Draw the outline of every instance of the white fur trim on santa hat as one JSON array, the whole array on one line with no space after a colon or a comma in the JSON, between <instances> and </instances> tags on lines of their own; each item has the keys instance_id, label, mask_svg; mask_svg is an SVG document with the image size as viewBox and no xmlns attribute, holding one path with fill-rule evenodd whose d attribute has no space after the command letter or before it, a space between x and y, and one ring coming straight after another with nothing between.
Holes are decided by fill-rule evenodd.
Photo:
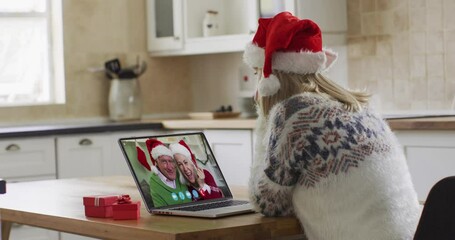
<instances>
[{"instance_id":1,"label":"white fur trim on santa hat","mask_svg":"<svg viewBox=\"0 0 455 240\"><path fill-rule=\"evenodd\" d=\"M160 173L159 172L158 168L156 166L152 165L151 167L151 171L156 174Z\"/></svg>"},{"instance_id":2,"label":"white fur trim on santa hat","mask_svg":"<svg viewBox=\"0 0 455 240\"><path fill-rule=\"evenodd\" d=\"M172 143L174 144L170 144L169 148L172 153L173 154L174 154L178 153L183 155L189 159L190 161L191 159L191 155L188 149L180 144L178 143Z\"/></svg>"},{"instance_id":3,"label":"white fur trim on santa hat","mask_svg":"<svg viewBox=\"0 0 455 240\"><path fill-rule=\"evenodd\" d=\"M274 52L272 59L272 69L286 72L303 74L324 72L330 68L336 60L338 55L330 49L324 49L320 52L312 52L308 51L294 52ZM265 50L252 43L248 43L245 49L243 57L245 63L254 68L262 68L265 60Z\"/></svg>"},{"instance_id":4,"label":"white fur trim on santa hat","mask_svg":"<svg viewBox=\"0 0 455 240\"><path fill-rule=\"evenodd\" d=\"M325 67L326 58L324 52L316 52L318 53L310 52L275 52L272 58L272 69L279 70L286 72L302 74L314 73L321 72Z\"/></svg>"},{"instance_id":5,"label":"white fur trim on santa hat","mask_svg":"<svg viewBox=\"0 0 455 240\"><path fill-rule=\"evenodd\" d=\"M260 68L264 65L265 53L264 49L251 42L246 45L243 57L244 62L247 64L251 67L255 68Z\"/></svg>"},{"instance_id":6,"label":"white fur trim on santa hat","mask_svg":"<svg viewBox=\"0 0 455 240\"><path fill-rule=\"evenodd\" d=\"M265 97L266 96L271 96L275 94L280 88L280 83L278 79L275 75L271 74L268 78L263 78L259 83L258 90L260 95Z\"/></svg>"},{"instance_id":7,"label":"white fur trim on santa hat","mask_svg":"<svg viewBox=\"0 0 455 240\"><path fill-rule=\"evenodd\" d=\"M172 151L168 149L168 148L163 145L157 145L159 146L155 146L151 151L151 155L154 160L155 158L155 162L158 158L159 157L164 155L168 156L173 157Z\"/></svg>"}]
</instances>

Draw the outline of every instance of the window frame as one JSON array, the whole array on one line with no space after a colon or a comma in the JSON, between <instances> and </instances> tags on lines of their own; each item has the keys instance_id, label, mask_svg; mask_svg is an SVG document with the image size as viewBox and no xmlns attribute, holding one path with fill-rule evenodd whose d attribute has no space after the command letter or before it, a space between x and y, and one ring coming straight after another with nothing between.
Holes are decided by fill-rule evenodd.
<instances>
[{"instance_id":1,"label":"window frame","mask_svg":"<svg viewBox=\"0 0 455 240\"><path fill-rule=\"evenodd\" d=\"M48 47L47 56L49 62L47 71L49 76L47 87L43 92L49 96L49 101L35 102L28 101L26 102L0 102L0 107L10 107L27 106L42 105L65 104L65 87L64 72L63 37L62 0L45 0L46 4L46 12L0 12L0 18L16 17L21 18L36 18L45 19L47 26L47 43Z\"/></svg>"}]
</instances>

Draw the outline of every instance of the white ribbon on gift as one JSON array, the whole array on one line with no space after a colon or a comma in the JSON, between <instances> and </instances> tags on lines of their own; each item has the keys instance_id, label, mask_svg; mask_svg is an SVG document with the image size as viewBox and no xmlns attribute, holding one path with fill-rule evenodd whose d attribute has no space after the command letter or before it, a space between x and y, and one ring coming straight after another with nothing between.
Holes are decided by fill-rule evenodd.
<instances>
[{"instance_id":1,"label":"white ribbon on gift","mask_svg":"<svg viewBox=\"0 0 455 240\"><path fill-rule=\"evenodd\" d=\"M100 203L100 199L104 197L109 197L114 196L116 195L96 195L98 196L94 196L94 206L101 206L99 205ZM124 195L117 195L117 199L119 199Z\"/></svg>"}]
</instances>

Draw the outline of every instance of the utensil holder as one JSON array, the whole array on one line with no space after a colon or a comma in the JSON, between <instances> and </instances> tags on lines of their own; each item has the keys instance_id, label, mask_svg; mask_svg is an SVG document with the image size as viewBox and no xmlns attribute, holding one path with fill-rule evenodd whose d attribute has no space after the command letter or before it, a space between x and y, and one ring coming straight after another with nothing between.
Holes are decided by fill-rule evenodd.
<instances>
[{"instance_id":1,"label":"utensil holder","mask_svg":"<svg viewBox=\"0 0 455 240\"><path fill-rule=\"evenodd\" d=\"M109 115L111 120L116 121L137 120L141 118L142 112L142 102L139 85L139 81L135 78L131 79L112 79L110 83L109 99L108 100Z\"/></svg>"}]
</instances>

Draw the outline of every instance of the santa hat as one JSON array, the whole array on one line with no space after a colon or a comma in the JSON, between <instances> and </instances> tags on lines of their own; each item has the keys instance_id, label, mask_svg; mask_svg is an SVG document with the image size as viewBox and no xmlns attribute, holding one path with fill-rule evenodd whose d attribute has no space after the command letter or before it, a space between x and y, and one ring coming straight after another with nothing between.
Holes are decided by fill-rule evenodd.
<instances>
[{"instance_id":1,"label":"santa hat","mask_svg":"<svg viewBox=\"0 0 455 240\"><path fill-rule=\"evenodd\" d=\"M169 148L172 153L174 154L178 153L183 155L189 159L191 159L194 165L197 167L197 164L195 156L192 152L191 150L184 140L181 140L177 143L170 144Z\"/></svg>"},{"instance_id":2,"label":"santa hat","mask_svg":"<svg viewBox=\"0 0 455 240\"><path fill-rule=\"evenodd\" d=\"M151 171L151 168L148 162L145 154L141 146L136 141L136 146L137 156L139 163L149 171Z\"/></svg>"},{"instance_id":3,"label":"santa hat","mask_svg":"<svg viewBox=\"0 0 455 240\"><path fill-rule=\"evenodd\" d=\"M156 167L156 161L159 157L164 155L168 156L173 157L173 155L171 151L160 141L156 139L148 139L147 141L146 139L146 144L148 151L150 154L152 164L151 168L153 172L158 173L158 169Z\"/></svg>"},{"instance_id":4,"label":"santa hat","mask_svg":"<svg viewBox=\"0 0 455 240\"><path fill-rule=\"evenodd\" d=\"M321 31L318 25L309 19L300 19L287 12L282 12L271 18L260 18L258 22L259 24L257 31L251 43L247 44L244 54L244 62L254 68L262 68L264 77L259 84L258 89L259 93L263 96L270 96L275 94L280 88L280 84L276 76L272 75L272 69L292 73L305 74L322 72L328 70L335 61L337 57L337 53L322 47L322 36Z\"/></svg>"},{"instance_id":5,"label":"santa hat","mask_svg":"<svg viewBox=\"0 0 455 240\"><path fill-rule=\"evenodd\" d=\"M195 156L192 152L191 150L184 140L180 140L178 143L174 143L169 145L169 149L171 150L173 154L181 154L187 158L192 160L193 165L198 168ZM184 173L180 174L180 181L185 184L187 184L187 180L182 176L183 174ZM196 172L193 174L197 174Z\"/></svg>"}]
</instances>

